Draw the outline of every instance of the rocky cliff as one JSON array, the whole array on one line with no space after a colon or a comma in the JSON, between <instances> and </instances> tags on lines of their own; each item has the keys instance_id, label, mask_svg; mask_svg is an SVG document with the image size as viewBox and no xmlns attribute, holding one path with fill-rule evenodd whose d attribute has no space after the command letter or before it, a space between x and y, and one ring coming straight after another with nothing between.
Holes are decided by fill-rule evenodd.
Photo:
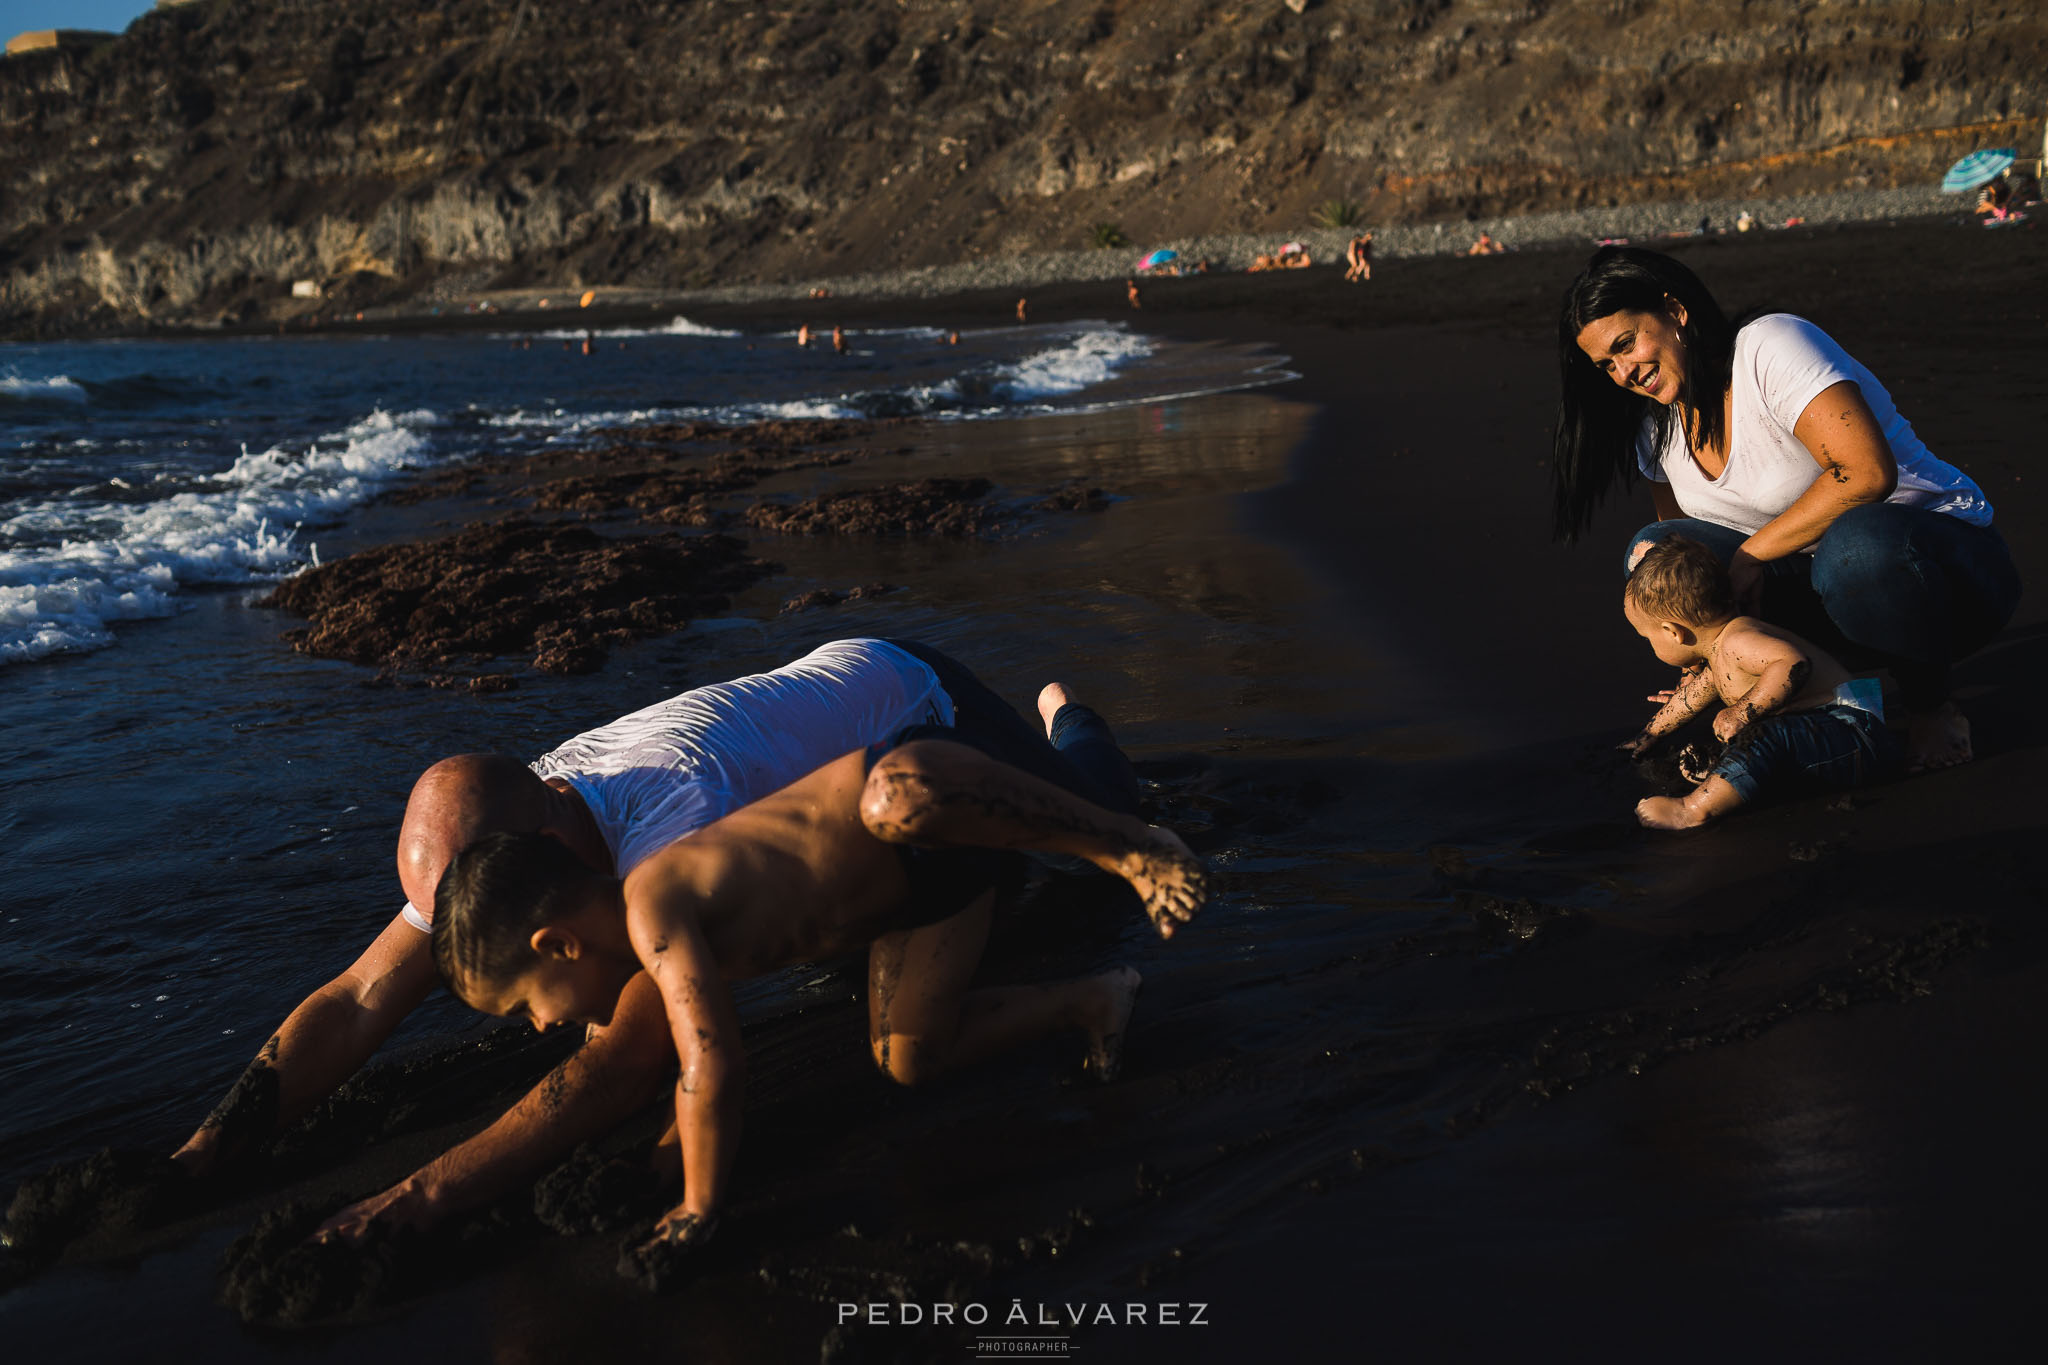
<instances>
[{"instance_id":1,"label":"rocky cliff","mask_svg":"<svg viewBox=\"0 0 2048 1365\"><path fill-rule=\"evenodd\" d=\"M213 0L147 13L114 43L0 59L0 328L16 334L162 321L255 321L322 304L287 297L292 279L315 279L331 303L524 283L676 285L800 276L1086 244L1095 223L1116 223L1131 239L1301 227L1324 200L1352 201L1369 223L1488 214L1679 195L1781 192L1926 180L1972 145L2036 141L2048 94L2048 9L2032 0L1520 0L581 0L553 5L527 0Z\"/></svg>"}]
</instances>

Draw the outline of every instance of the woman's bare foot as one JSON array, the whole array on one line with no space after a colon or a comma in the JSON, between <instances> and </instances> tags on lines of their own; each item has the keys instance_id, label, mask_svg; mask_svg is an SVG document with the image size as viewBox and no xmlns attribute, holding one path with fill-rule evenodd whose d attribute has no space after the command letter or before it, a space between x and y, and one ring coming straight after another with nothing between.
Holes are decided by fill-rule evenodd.
<instances>
[{"instance_id":1,"label":"woman's bare foot","mask_svg":"<svg viewBox=\"0 0 2048 1365\"><path fill-rule=\"evenodd\" d=\"M1145 826L1137 848L1121 856L1113 870L1126 879L1139 894L1146 913L1163 938L1171 938L1179 924L1190 920L1208 898L1207 875L1202 861L1173 832L1157 826Z\"/></svg>"},{"instance_id":2,"label":"woman's bare foot","mask_svg":"<svg viewBox=\"0 0 2048 1365\"><path fill-rule=\"evenodd\" d=\"M1037 707L1048 737L1051 737L1053 720L1061 708L1070 703L1071 698L1063 684L1058 682L1053 682L1046 685L1041 691L1037 700Z\"/></svg>"},{"instance_id":3,"label":"woman's bare foot","mask_svg":"<svg viewBox=\"0 0 2048 1365\"><path fill-rule=\"evenodd\" d=\"M1096 1081L1106 1083L1117 1079L1128 1024L1142 980L1140 973L1128 966L1118 966L1093 979L1102 987L1101 1018L1089 1027L1089 1050L1084 1064L1086 1072Z\"/></svg>"},{"instance_id":4,"label":"woman's bare foot","mask_svg":"<svg viewBox=\"0 0 2048 1365\"><path fill-rule=\"evenodd\" d=\"M1906 755L1906 772L1916 773L1968 763L1973 757L1970 727L1966 718L1951 700L1931 713L1909 713Z\"/></svg>"}]
</instances>

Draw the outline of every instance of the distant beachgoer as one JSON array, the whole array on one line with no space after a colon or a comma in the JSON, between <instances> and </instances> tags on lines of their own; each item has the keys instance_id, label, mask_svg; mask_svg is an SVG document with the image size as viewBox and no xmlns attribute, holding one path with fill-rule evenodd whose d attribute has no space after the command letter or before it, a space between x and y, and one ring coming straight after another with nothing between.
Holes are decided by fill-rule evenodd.
<instances>
[{"instance_id":1,"label":"distant beachgoer","mask_svg":"<svg viewBox=\"0 0 2048 1365\"><path fill-rule=\"evenodd\" d=\"M587 332L582 339L581 348L581 353L587 356L593 354L593 336Z\"/></svg>"},{"instance_id":2,"label":"distant beachgoer","mask_svg":"<svg viewBox=\"0 0 2048 1365\"><path fill-rule=\"evenodd\" d=\"M1602 248L1570 287L1562 305L1557 342L1564 381L1552 457L1555 533L1566 540L1581 534L1610 487L1648 478L1658 519L1630 539L1625 571L1657 543L1679 534L1704 544L1728 564L1738 609L1789 627L1856 665L1884 666L1898 683L1908 715L1907 766L1914 771L1966 762L1972 755L1968 723L1950 696L1950 667L1997 636L2017 605L2021 585L1987 497L1966 474L1930 453L1877 379L1814 324L1786 313L1767 314L1735 329L1694 273L1668 256L1638 248Z\"/></svg>"},{"instance_id":3,"label":"distant beachgoer","mask_svg":"<svg viewBox=\"0 0 2048 1365\"><path fill-rule=\"evenodd\" d=\"M1739 214L1736 223L1736 230L1740 233L1747 233L1754 229L1756 221L1752 214L1745 210Z\"/></svg>"},{"instance_id":4,"label":"distant beachgoer","mask_svg":"<svg viewBox=\"0 0 2048 1365\"><path fill-rule=\"evenodd\" d=\"M1016 879L1025 849L1076 856L1127 880L1162 938L1188 923L1206 900L1204 867L1177 837L1135 816L1136 786L1100 719L1052 684L1039 699L1047 735L1036 732L992 693L956 688L957 726L921 726L851 753L653 855L622 879L596 872L542 835L492 834L457 853L436 891L433 957L451 991L480 1011L549 1025L609 1023L626 984L646 974L665 1008L681 1069L674 1089L675 1144L681 1156L682 1199L622 1264L695 1252L713 1234L739 1146L744 1055L732 984L793 965L868 949L870 1051L878 1068L901 1085L923 1084L983 1058L1070 1030L1087 1034L1089 1070L1113 1079L1140 979L1127 965L1063 981L969 989L999 896ZM1097 756L1114 758L1116 773L1104 781L1066 756L1083 730L1095 732Z\"/></svg>"},{"instance_id":5,"label":"distant beachgoer","mask_svg":"<svg viewBox=\"0 0 2048 1365\"><path fill-rule=\"evenodd\" d=\"M1696 226L1694 235L1710 235L1712 231L1710 216L1703 215Z\"/></svg>"},{"instance_id":6,"label":"distant beachgoer","mask_svg":"<svg viewBox=\"0 0 2048 1365\"><path fill-rule=\"evenodd\" d=\"M831 343L835 352L842 355L846 353L847 345L843 331L839 325L835 325L832 330L831 337Z\"/></svg>"},{"instance_id":7,"label":"distant beachgoer","mask_svg":"<svg viewBox=\"0 0 2048 1365\"><path fill-rule=\"evenodd\" d=\"M957 346L959 343L959 334L956 329L948 332L947 341L948 346Z\"/></svg>"},{"instance_id":8,"label":"distant beachgoer","mask_svg":"<svg viewBox=\"0 0 2048 1365\"><path fill-rule=\"evenodd\" d=\"M1981 188L1975 212L1989 215L1995 220L2002 220L2008 216L2013 187L2009 180L2002 176Z\"/></svg>"},{"instance_id":9,"label":"distant beachgoer","mask_svg":"<svg viewBox=\"0 0 2048 1365\"><path fill-rule=\"evenodd\" d=\"M1369 231L1353 237L1347 247L1346 254L1347 271L1345 277L1346 282L1362 282L1370 280L1372 267L1371 255L1373 236Z\"/></svg>"},{"instance_id":10,"label":"distant beachgoer","mask_svg":"<svg viewBox=\"0 0 2048 1365\"><path fill-rule=\"evenodd\" d=\"M1274 259L1270 254L1260 253L1254 256L1252 264L1247 268L1247 273L1256 273L1276 269L1276 264Z\"/></svg>"},{"instance_id":11,"label":"distant beachgoer","mask_svg":"<svg viewBox=\"0 0 2048 1365\"><path fill-rule=\"evenodd\" d=\"M1141 305L1139 288L1135 279L1127 279L1127 296L1130 307L1134 309L1140 309Z\"/></svg>"},{"instance_id":12,"label":"distant beachgoer","mask_svg":"<svg viewBox=\"0 0 2048 1365\"><path fill-rule=\"evenodd\" d=\"M807 347L811 344L812 334L808 324L802 324L798 330L796 337L796 344L800 347Z\"/></svg>"},{"instance_id":13,"label":"distant beachgoer","mask_svg":"<svg viewBox=\"0 0 2048 1365\"><path fill-rule=\"evenodd\" d=\"M1468 249L1467 256L1483 256L1504 253L1505 247L1487 233L1482 231L1477 239Z\"/></svg>"},{"instance_id":14,"label":"distant beachgoer","mask_svg":"<svg viewBox=\"0 0 2048 1365\"><path fill-rule=\"evenodd\" d=\"M1645 553L1626 583L1623 605L1625 616L1662 662L1684 670L1678 687L1650 698L1664 703L1643 730L1621 748L1638 757L1718 700L1722 707L1711 728L1726 747L1716 761L1680 767L1695 787L1686 797L1646 797L1635 807L1641 824L1660 829L1689 829L1729 812L1769 790L1821 790L1853 787L1894 772L1900 767L1899 743L1884 724L1881 686L1876 678L1853 678L1838 661L1793 633L1738 613L1727 568L1706 545L1674 535Z\"/></svg>"},{"instance_id":15,"label":"distant beachgoer","mask_svg":"<svg viewBox=\"0 0 2048 1365\"><path fill-rule=\"evenodd\" d=\"M1028 299L1020 297L1016 305L1016 319L1020 324L1028 321Z\"/></svg>"},{"instance_id":16,"label":"distant beachgoer","mask_svg":"<svg viewBox=\"0 0 2048 1365\"><path fill-rule=\"evenodd\" d=\"M830 292L828 288L821 286L811 288L808 296L813 299L825 299L830 297Z\"/></svg>"}]
</instances>

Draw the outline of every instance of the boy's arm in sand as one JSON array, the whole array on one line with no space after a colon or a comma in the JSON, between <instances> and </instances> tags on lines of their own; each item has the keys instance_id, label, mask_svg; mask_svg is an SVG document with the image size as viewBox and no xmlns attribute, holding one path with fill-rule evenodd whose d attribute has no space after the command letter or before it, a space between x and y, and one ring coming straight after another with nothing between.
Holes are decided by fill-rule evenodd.
<instances>
[{"instance_id":1,"label":"boy's arm in sand","mask_svg":"<svg viewBox=\"0 0 2048 1365\"><path fill-rule=\"evenodd\" d=\"M1778 711L1799 696L1813 670L1812 660L1795 643L1739 617L1723 630L1718 652L1722 661L1754 677L1755 682L1714 719L1715 736L1728 741L1754 720Z\"/></svg>"},{"instance_id":2,"label":"boy's arm in sand","mask_svg":"<svg viewBox=\"0 0 2048 1365\"><path fill-rule=\"evenodd\" d=\"M636 953L663 1001L680 1068L675 1091L675 1116L684 1176L683 1200L657 1224L654 1241L687 1245L707 1236L728 1180L741 1129L744 1061L738 1017L732 994L700 926L695 891L658 871L645 884L628 888L626 927Z\"/></svg>"},{"instance_id":3,"label":"boy's arm in sand","mask_svg":"<svg viewBox=\"0 0 2048 1365\"><path fill-rule=\"evenodd\" d=\"M653 1099L670 1052L661 1000L644 972L629 979L608 1025L592 1031L587 1041L494 1123L421 1168L394 1187L339 1212L315 1232L357 1241L375 1225L427 1228L454 1213L486 1204L563 1158L578 1145L622 1122Z\"/></svg>"},{"instance_id":4,"label":"boy's arm in sand","mask_svg":"<svg viewBox=\"0 0 2048 1365\"><path fill-rule=\"evenodd\" d=\"M347 970L308 996L276 1030L227 1095L172 1158L197 1178L209 1178L304 1114L359 1069L437 982L428 936L396 916L371 945Z\"/></svg>"},{"instance_id":5,"label":"boy's arm in sand","mask_svg":"<svg viewBox=\"0 0 2048 1365\"><path fill-rule=\"evenodd\" d=\"M1619 746L1633 756L1640 756L1653 747L1658 740L1678 729L1719 697L1711 669L1700 667L1684 675L1669 697L1637 736Z\"/></svg>"}]
</instances>

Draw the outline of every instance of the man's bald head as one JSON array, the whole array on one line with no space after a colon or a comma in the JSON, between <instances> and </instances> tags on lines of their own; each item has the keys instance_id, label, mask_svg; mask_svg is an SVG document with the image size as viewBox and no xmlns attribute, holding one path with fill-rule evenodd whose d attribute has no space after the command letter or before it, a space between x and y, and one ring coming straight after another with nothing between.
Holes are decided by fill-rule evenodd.
<instances>
[{"instance_id":1,"label":"man's bald head","mask_svg":"<svg viewBox=\"0 0 2048 1365\"><path fill-rule=\"evenodd\" d=\"M502 754L464 754L442 760L425 771L412 789L401 830L398 851L398 871L406 897L424 913L431 914L438 882L456 853L492 833L529 834L539 832L553 821L555 793L528 766Z\"/></svg>"}]
</instances>

